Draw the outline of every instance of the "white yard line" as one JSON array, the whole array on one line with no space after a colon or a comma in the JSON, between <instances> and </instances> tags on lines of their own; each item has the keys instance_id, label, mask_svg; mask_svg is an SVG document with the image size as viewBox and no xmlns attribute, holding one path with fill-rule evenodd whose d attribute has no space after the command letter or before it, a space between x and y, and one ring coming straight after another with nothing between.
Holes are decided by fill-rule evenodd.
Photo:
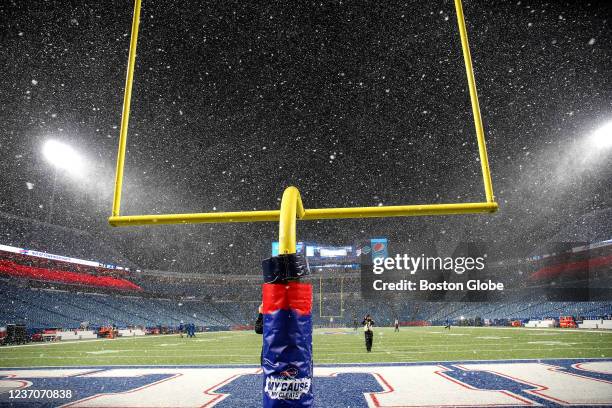
<instances>
[{"instance_id":1,"label":"white yard line","mask_svg":"<svg viewBox=\"0 0 612 408\"><path fill-rule=\"evenodd\" d=\"M466 329L471 329L475 330L486 329L509 330L539 331L545 331L561 333L570 334L587 333L599 333L612 334L612 330L606 329L575 329L553 328L538 328L516 327L508 327L486 326L481 327L461 326L451 326L455 329L459 330ZM437 326L429 326L432 327L439 327Z\"/></svg>"},{"instance_id":2,"label":"white yard line","mask_svg":"<svg viewBox=\"0 0 612 408\"><path fill-rule=\"evenodd\" d=\"M491 362L495 363L507 361L528 361L551 360L568 360L603 361L612 361L611 357L587 357L583 358L575 357L558 357L554 358L523 358L487 360L488 359L467 359L445 360L431 360L417 361L407 358L403 361L371 362L354 362L350 363L344 362L325 363L327 367L332 366L363 366L382 367L392 365L404 365L442 363L454 363L459 362L463 363L484 362ZM100 368L104 369L122 367L132 368L137 367L187 367L223 368L228 367L260 367L259 364L244 362L246 363L202 364L113 364L89 366L86 365L78 366L71 365L67 366L54 365L36 366L0 367L3 370L19 370L42 369L50 368L55 369L71 369L77 367ZM334 361L330 358L325 358L318 361Z\"/></svg>"},{"instance_id":3,"label":"white yard line","mask_svg":"<svg viewBox=\"0 0 612 408\"><path fill-rule=\"evenodd\" d=\"M550 332L568 334L593 333L608 334L612 334L612 330L600 329L572 329L548 328L503 327L490 326L484 327L470 327L452 326L456 330L463 330L467 329L472 330L492 329L503 330L525 331L540 332ZM154 335L140 336L120 337L113 339L109 339L105 338L101 339L61 341L57 342L49 342L33 343L22 345L1 346L0 350L12 348L38 347L45 346L73 344L78 344L92 342L97 342L121 340L150 339L160 339L164 337L171 337L173 336L178 338L178 334L168 334L164 335ZM201 332L196 334L196 336L211 336L217 334L224 334L233 333L233 336L221 336L217 338L231 338L235 336L247 333L247 331L220 331L218 332ZM420 327L406 327L402 329L408 331L414 328L416 333ZM324 328L316 328L314 332L329 330ZM424 326L421 328L433 328L442 326ZM430 332L426 334L438 334L438 332ZM352 331L353 329L347 327L346 331ZM392 329L390 326L388 329Z\"/></svg>"},{"instance_id":4,"label":"white yard line","mask_svg":"<svg viewBox=\"0 0 612 408\"><path fill-rule=\"evenodd\" d=\"M111 341L124 340L147 339L160 339L166 337L175 337L179 338L179 334L167 334L163 335L153 335L139 336L119 337L112 339L105 338L84 340L79 340L57 341L49 342L31 343L22 345L18 345L0 346L0 351L7 348L37 347L40 346L63 345L70 344L78 344L92 342ZM229 333L227 332L202 332L195 335L210 335L220 333ZM224 338L231 337L232 336L227 336Z\"/></svg>"},{"instance_id":5,"label":"white yard line","mask_svg":"<svg viewBox=\"0 0 612 408\"><path fill-rule=\"evenodd\" d=\"M194 353L187 355L182 354L176 355L169 354L157 355L151 355L149 354L140 356L128 355L80 356L33 356L27 358L36 359L85 359L126 359L173 358L180 359L196 357L220 357L218 358L232 357L245 358L244 354L221 354L217 353L209 354L202 354ZM411 351L392 351L391 353L397 355L432 354L445 354L461 352L466 352L466 350L439 350L432 352L431 350ZM478 350L477 353L492 352L538 351L545 351L541 348L525 348L511 349L503 348L501 349ZM364 352L337 352L336 355L364 355ZM554 360L561 359L580 359L579 357L567 358L546 357L540 359L550 359ZM386 355L387 351L374 351L369 355ZM23 359L23 357L3 357L2 360L18 360ZM589 347L573 347L572 350L593 350ZM535 360L539 358L521 359L514 359L510 358L505 360ZM612 350L612 347L602 347L598 350ZM609 359L609 357L600 357L603 359ZM469 360L457 359L459 361L467 361ZM356 363L346 363L350 365ZM564 351L560 349L556 351ZM253 361L251 359L246 361Z\"/></svg>"},{"instance_id":6,"label":"white yard line","mask_svg":"<svg viewBox=\"0 0 612 408\"><path fill-rule=\"evenodd\" d=\"M135 359L166 358L187 359L194 357L214 357L223 358L230 357L245 358L244 354L221 354L217 353L209 354L192 354L186 355L182 354L176 355L169 354L157 355L153 355L149 354L145 355L99 355L91 356L93 355L77 356L36 356L26 357L30 359L81 359L85 360L90 359ZM23 357L2 357L2 360L16 360L23 359ZM254 353L254 357L249 359L249 361L259 358L259 353ZM153 363L152 366L156 366L158 365Z\"/></svg>"}]
</instances>

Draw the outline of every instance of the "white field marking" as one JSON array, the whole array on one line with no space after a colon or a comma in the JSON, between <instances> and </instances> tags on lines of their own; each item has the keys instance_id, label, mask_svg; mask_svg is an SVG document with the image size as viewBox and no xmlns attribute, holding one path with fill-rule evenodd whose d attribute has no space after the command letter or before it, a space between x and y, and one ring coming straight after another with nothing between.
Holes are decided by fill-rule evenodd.
<instances>
[{"instance_id":1,"label":"white field marking","mask_svg":"<svg viewBox=\"0 0 612 408\"><path fill-rule=\"evenodd\" d=\"M554 341L558 340L575 342L587 344L609 343L611 339L605 338L588 337L584 339L570 338L565 337L561 338L549 337L540 338L536 337L521 337L517 338L509 337L500 337L498 343L491 343L490 341L480 340L479 342L480 337L467 338L466 336L465 340L457 338L453 339L429 339L431 343L428 341L427 346L445 346L449 344L481 344L479 345L496 344L523 343L530 341ZM406 345L407 340L418 341L426 341L422 339L390 339L387 337L375 337L373 341L379 340L379 344L392 345ZM313 344L318 347L323 347L337 348L338 343L332 342L326 342L316 339ZM414 344L410 347L422 347L422 344ZM348 344L355 344L354 341ZM359 339L360 344L362 339ZM238 344L233 345L238 347ZM346 343L342 343L344 346Z\"/></svg>"},{"instance_id":2,"label":"white field marking","mask_svg":"<svg viewBox=\"0 0 612 408\"><path fill-rule=\"evenodd\" d=\"M57 345L77 344L93 342L116 341L126 341L130 340L132 341L144 339L156 339L160 340L165 337L173 337L180 338L178 334L165 334L163 335L130 336L128 337L119 337L112 339L105 338L81 340L72 340L52 342L47 342L33 343L22 345L12 345L2 346L0 350L12 348L39 347ZM232 333L232 336L226 336L222 338L233 338L240 334L245 333L242 331L219 331L215 332L199 332L195 334L201 336L203 335L210 336L217 334L223 334ZM221 338L220 336L213 339Z\"/></svg>"},{"instance_id":3,"label":"white field marking","mask_svg":"<svg viewBox=\"0 0 612 408\"><path fill-rule=\"evenodd\" d=\"M474 351L479 353L502 352L530 351L567 351L567 349L561 349L547 350L540 348L515 348L509 349L505 348L503 349L479 349ZM454 353L471 351L469 350L438 350L436 351L395 351L395 353L402 354L425 354L429 353L433 354ZM593 351L593 347L572 347L571 351L572 350L584 350ZM612 347L600 347L596 350L612 350ZM542 359L558 359L555 357L546 357ZM514 360L516 359L510 358L503 358L502 360ZM601 358L611 358L602 356ZM573 359L580 358L578 357L574 357Z\"/></svg>"},{"instance_id":4,"label":"white field marking","mask_svg":"<svg viewBox=\"0 0 612 408\"><path fill-rule=\"evenodd\" d=\"M222 368L206 370L195 368L161 368L128 369L117 368L101 371L84 377L91 378L127 378L155 374L170 374L170 377L125 392L110 392L98 394L65 404L64 407L129 407L154 406L160 407L169 406L194 407L211 406L226 398L229 394L218 394L213 391L230 382L241 375L258 374L259 368ZM168 395L173 395L172 399L168 400Z\"/></svg>"},{"instance_id":5,"label":"white field marking","mask_svg":"<svg viewBox=\"0 0 612 408\"><path fill-rule=\"evenodd\" d=\"M427 343L427 347L446 347L450 345L457 346L468 346L477 345L481 346L498 345L502 345L525 344L531 341L537 342L540 341L544 342L557 341L572 342L578 344L607 344L611 343L603 339L586 340L584 341L573 338L565 338L561 339L553 338L544 338L541 340L528 337L519 339L509 340L499 339L499 341L494 342L486 340L462 341L464 340L458 338L454 341L431 343ZM391 341L379 337L375 337L374 344L384 344L385 346L396 347L403 347L422 348L423 344L406 344L406 342L396 341ZM336 344L332 343L327 343L315 342L314 345L317 349L330 350L335 350L338 348Z\"/></svg>"},{"instance_id":6,"label":"white field marking","mask_svg":"<svg viewBox=\"0 0 612 408\"><path fill-rule=\"evenodd\" d=\"M476 347L482 347L482 351L489 351L486 347L501 346L508 346L508 343L453 343L452 345L455 351L465 351L465 349L470 350ZM319 345L315 345L314 348L318 352L332 351L337 354L337 347L322 347ZM402 344L398 346L400 350L409 349L415 349L419 350L423 349L423 346L415 345L416 346ZM571 343L561 342L560 345L573 344L583 345L590 344L594 344L598 345L608 343L598 342L587 342ZM437 344L433 345L429 344L426 346L429 348L438 347L448 349L449 343L444 344ZM392 346L388 343L379 342L378 345L387 347ZM519 342L515 344L521 345L530 344L530 342L523 341ZM533 342L533 344L540 344L539 342ZM541 344L545 344L549 342L542 342ZM516 350L513 347L511 350ZM375 346L376 348L376 341Z\"/></svg>"},{"instance_id":7,"label":"white field marking","mask_svg":"<svg viewBox=\"0 0 612 408\"><path fill-rule=\"evenodd\" d=\"M97 351L89 351L85 353L95 355L106 354L111 354L116 353L130 351L128 350L101 350Z\"/></svg>"},{"instance_id":8,"label":"white field marking","mask_svg":"<svg viewBox=\"0 0 612 408\"><path fill-rule=\"evenodd\" d=\"M393 353L398 354L444 354L461 352L472 351L470 350L458 350L454 349L450 350L446 349L447 350L425 351L420 350L411 351L405 350L407 351L394 350ZM510 349L505 348L501 349L489 349L483 350L479 348L478 353L495 352L504 352L527 351L543 351L543 348L516 348ZM363 355L363 352L337 352L336 355ZM572 350L593 350L593 347L573 347ZM374 349L370 354L384 354L386 351L379 351ZM612 350L612 347L601 347L597 350ZM503 360L521 360L519 359L514 359L504 358ZM557 359L559 358L547 357L544 359ZM533 360L534 358L529 359L522 359L525 360ZM609 357L600 357L603 358L611 358ZM373 348L377 348L375 344ZM465 361L459 358L458 360ZM570 359L577 359L575 357ZM562 351L560 348L558 351Z\"/></svg>"},{"instance_id":9,"label":"white field marking","mask_svg":"<svg viewBox=\"0 0 612 408\"><path fill-rule=\"evenodd\" d=\"M75 367L65 368L53 367L53 370L44 369L43 367L33 368L29 368L23 369L18 369L4 368L0 369L0 377L21 378L57 378L74 377L100 371L100 368L73 368Z\"/></svg>"},{"instance_id":10,"label":"white field marking","mask_svg":"<svg viewBox=\"0 0 612 408\"><path fill-rule=\"evenodd\" d=\"M223 339L235 339L235 337L229 336L225 337L220 337L212 339L200 339L190 340L190 342L197 343L202 343L211 341L215 341ZM226 346L224 343L223 347L232 347L229 345ZM243 347L243 346L241 343L240 345L236 345L236 346ZM185 345L189 345L189 343L184 343Z\"/></svg>"},{"instance_id":11,"label":"white field marking","mask_svg":"<svg viewBox=\"0 0 612 408\"><path fill-rule=\"evenodd\" d=\"M171 355L167 354L161 355L107 355L103 357L99 356L36 356L28 357L28 359L39 359L62 360L81 359L81 360L105 358L106 359L156 359L154 358L165 359L172 358L177 359L181 359L198 357L231 358L242 361L253 362L254 357L245 358L244 354L222 354L216 353L214 354L207 354ZM471 351L469 350L440 350L435 352L427 351L393 351L392 353L397 355L442 354L447 354ZM516 348L514 349L501 349L479 350L477 352L483 354L489 352L499 353L504 352L527 351L542 351L542 348ZM344 356L355 355L362 356L364 352L339 352L335 354ZM3 357L3 360L22 360L24 357ZM386 355L386 351L378 351L374 350L369 354L374 355L378 354L382 355ZM572 350L587 350L592 351L591 347L581 348L572 347ZM612 350L612 347L604 347L597 350ZM534 358L529 359L509 359L512 360L534 360ZM560 358L547 357L543 359L562 359ZM471 360L459 358L460 361L471 361ZM215 365L215 363L202 364L205 365ZM601 356L595 358L610 358ZM486 360L473 360L476 361L488 361ZM567 359L577 359L575 357ZM315 361L320 360L315 357ZM499 360L509 360L507 358ZM224 363L223 365L233 365ZM349 364L358 364L356 363L346 363ZM142 364L143 366L147 366L147 364ZM157 364L148 364L153 365L157 366Z\"/></svg>"},{"instance_id":12,"label":"white field marking","mask_svg":"<svg viewBox=\"0 0 612 408\"><path fill-rule=\"evenodd\" d=\"M183 358L200 357L217 357L222 358L229 357L241 359L244 361L252 361L252 358L245 359L245 358L244 354L221 354L217 353L211 354L196 353L187 355L181 354L175 354L153 355L149 354L143 355L120 355L106 356L103 358L115 359L138 358L175 358L179 359ZM400 355L437 354L445 354L470 351L471 350L444 349L446 350L429 351L417 350L413 351L407 350L402 351L398 350L391 351L393 354ZM494 352L536 351L542 351L542 348L517 348L509 349L506 348L502 349L494 349L478 350L479 353ZM98 356L33 356L27 358L36 359L94 359ZM363 355L363 352L336 352L335 355ZM4 360L18 360L24 357L3 357ZM592 347L584 347L580 348L574 347L573 350L592 350ZM375 350L371 353L384 355L388 352ZM599 350L612 350L612 347L600 347Z\"/></svg>"},{"instance_id":13,"label":"white field marking","mask_svg":"<svg viewBox=\"0 0 612 408\"><path fill-rule=\"evenodd\" d=\"M28 356L31 355L38 355L44 353L49 353L50 355L59 353L68 354L78 354L86 352L85 350L81 350L67 349L69 350L54 349L53 352L46 350L39 351L39 350L32 351L30 350L19 351L20 355ZM256 345L239 345L227 346L223 345L223 350L258 350L261 348L261 344ZM147 353L150 350L154 350L157 345L149 347L142 348L136 348L120 349L124 351L137 352ZM202 349L201 345L198 347L180 347L181 352L186 352L194 350L197 351ZM4 358L0 353L0 359Z\"/></svg>"},{"instance_id":14,"label":"white field marking","mask_svg":"<svg viewBox=\"0 0 612 408\"><path fill-rule=\"evenodd\" d=\"M453 363L457 361L450 360L446 361L438 360L420 360L403 357L406 359L400 361L370 362L353 362L351 363L334 361L332 358L317 359L318 362L320 360L331 361L334 366L365 366L372 367L377 366L406 365L413 365L410 363L414 362L418 363L417 365ZM497 363L501 361L522 362L532 362L546 359L527 358L517 359L500 359L496 360L488 359L459 359L463 363ZM589 357L588 360L595 360L592 362L608 362L611 357ZM578 358L572 357L555 357L554 360L575 360ZM138 367L138 365L130 365L127 367ZM55 366L48 366L51 368L58 368ZM163 367L163 365L159 365L158 367Z\"/></svg>"},{"instance_id":15,"label":"white field marking","mask_svg":"<svg viewBox=\"0 0 612 408\"><path fill-rule=\"evenodd\" d=\"M483 371L526 384L535 389L525 390L525 393L537 396L562 405L608 405L612 398L612 382L569 373L560 367L542 363L501 363L499 364L471 364L455 365L459 368L469 371Z\"/></svg>"},{"instance_id":16,"label":"white field marking","mask_svg":"<svg viewBox=\"0 0 612 408\"><path fill-rule=\"evenodd\" d=\"M9 378L7 379L0 379L0 395L5 394L13 390L18 390L30 387L33 383L29 381Z\"/></svg>"},{"instance_id":17,"label":"white field marking","mask_svg":"<svg viewBox=\"0 0 612 408\"><path fill-rule=\"evenodd\" d=\"M47 342L33 343L22 345L17 345L3 346L0 350L10 348L38 347L47 346L58 345L77 344L93 342L114 341L124 340L147 339L159 339L163 337L172 336L176 336L173 334L168 334L164 335L154 335L140 336L120 337L112 339L104 338L97 339L79 340L74 340L51 342Z\"/></svg>"},{"instance_id":18,"label":"white field marking","mask_svg":"<svg viewBox=\"0 0 612 408\"><path fill-rule=\"evenodd\" d=\"M510 339L513 337L507 336L480 336L478 337L474 337L477 339L490 339L494 340L505 339Z\"/></svg>"},{"instance_id":19,"label":"white field marking","mask_svg":"<svg viewBox=\"0 0 612 408\"><path fill-rule=\"evenodd\" d=\"M237 337L231 336L221 336L217 337L213 337L206 339L188 339L184 342L168 343L154 344L155 347L181 346L187 346L190 344L187 342L199 342L199 343L207 341L216 341L226 339L234 339ZM239 347L244 347L244 344ZM225 349L225 344L224 347Z\"/></svg>"},{"instance_id":20,"label":"white field marking","mask_svg":"<svg viewBox=\"0 0 612 408\"><path fill-rule=\"evenodd\" d=\"M529 331L535 332L554 332L560 334L570 334L595 333L612 335L612 330L601 329L597 330L582 329L538 328L512 327L504 327L487 326L483 327L454 327L455 330L487 330L491 329L500 330ZM32 344L3 346L0 350L12 348L40 347L56 345L76 344L92 342L117 341L123 341L143 339L159 339L165 337L179 337L179 334L167 334L163 335L152 335L140 336L120 337L112 339L100 339L74 340L54 342L44 342ZM251 331L218 331L216 332L199 332L195 335L200 336L204 335L209 336L221 334L233 333L231 337L249 335ZM425 332L419 331L420 327L414 327L410 328L405 328L407 332L412 329L418 334L440 334L445 332L437 332L431 331ZM312 331L316 334L326 328L318 328ZM432 326L435 327L443 327L441 326Z\"/></svg>"},{"instance_id":21,"label":"white field marking","mask_svg":"<svg viewBox=\"0 0 612 408\"><path fill-rule=\"evenodd\" d=\"M525 331L540 332L551 331L564 334L598 333L605 334L612 334L612 329L582 329L560 328L538 328L516 327L485 326L478 327L470 326L452 326L454 330L504 330ZM414 327L412 328L406 328L406 331L413 330L419 334L419 329L423 327ZM424 326L424 327L435 328L442 328L445 326ZM437 332L420 332L423 333L439 333Z\"/></svg>"},{"instance_id":22,"label":"white field marking","mask_svg":"<svg viewBox=\"0 0 612 408\"><path fill-rule=\"evenodd\" d=\"M218 369L204 372L200 369L180 368L156 368L131 369L121 369L105 370L85 377L105 378L112 377L116 378L137 377L148 374L176 374L171 377L127 392L107 393L94 396L70 403L64 406L107 406L111 407L124 406L142 406L142 403L159 406L164 406L163 402L168 394L176 395L175 399L171 401L172 405L185 406L205 406L220 402L225 396L214 391L240 375L259 373L259 369L254 368L248 369ZM370 393L369 397L379 399L386 405L404 401L409 394L411 400L416 400L419 404L441 405L439 399L446 399L446 395L457 389L461 390L461 395L457 401L466 405L473 406L483 401L500 405L517 405L517 399L511 395L493 390L478 390L463 386L455 381L448 381L436 373L440 371L448 371L449 369L437 365L421 366L388 367L384 365L366 367L343 367L315 368L314 376L327 377L346 372L368 372L385 370L385 378L377 374L384 391L380 393ZM431 388L443 390L443 392L432 394L426 391ZM394 393L388 393L387 384L395 389ZM430 387L423 387L422 382L426 383ZM176 394L178 388L181 392Z\"/></svg>"},{"instance_id":23,"label":"white field marking","mask_svg":"<svg viewBox=\"0 0 612 408\"><path fill-rule=\"evenodd\" d=\"M463 363L484 363L504 361L511 361L532 362L547 359L525 358L501 359L496 360L486 359L466 359L442 361L440 360L416 360L407 358L406 360L398 361L390 361L371 363L373 362L333 362L334 366L366 366L371 367L378 366L401 365L410 365L413 360L419 365L423 364L452 363L459 361ZM75 366L42 365L44 366L18 367L0 367L0 373L10 370L24 370L39 369L43 370L54 369L54 370L73 369ZM201 366L204 368L224 368L238 366L247 366L260 368L260 365L255 363L226 363L222 364L208 363L210 364L190 365L186 365L187 367L196 366ZM151 368L152 364L106 364L102 366L104 369L111 368ZM176 368L182 364L155 364L154 368ZM596 361L606 362L610 360L610 357L589 357L585 359ZM581 358L569 357L555 357L554 360L576 360ZM88 366L90 370L99 371L99 366ZM325 360L331 361L328 357Z\"/></svg>"},{"instance_id":24,"label":"white field marking","mask_svg":"<svg viewBox=\"0 0 612 408\"><path fill-rule=\"evenodd\" d=\"M590 372L600 373L612 375L612 361L590 361L586 362L578 363L571 366L578 370Z\"/></svg>"},{"instance_id":25,"label":"white field marking","mask_svg":"<svg viewBox=\"0 0 612 408\"><path fill-rule=\"evenodd\" d=\"M53 342L22 345L5 346L0 349L0 354L3 349L35 347L41 347L55 345L73 345L79 343L123 340L150 339L160 339L169 336L179 337L175 333L168 335L156 335L137 337L122 337L114 339L103 339L81 340L58 342ZM531 335L575 334L587 333L612 334L612 331L584 330L563 331L559 329L527 328L497 327L471 327L468 329L487 329L491 328L498 329L532 331ZM209 339L197 339L193 341L212 341L222 338L226 338L245 337L246 332L237 331L235 332L209 332L197 333L200 335L206 335L207 337L211 335L232 333L232 336L227 336L213 337ZM429 344L428 347L446 347L448 344ZM394 344L393 340L387 337L385 344ZM243 348L245 345L227 345L228 348L232 347ZM316 345L317 349L325 350L325 345L323 342L323 347ZM502 345L498 344L485 343L481 346ZM581 341L580 344L591 343L601 343L599 342L587 342ZM83 352L77 350L64 352ZM445 333L443 332L429 332L432 333ZM188 344L186 343L175 343L178 344ZM334 350L334 345L330 347ZM539 333L533 333L534 330ZM432 336L423 336L427 338ZM33 350L31 353L35 353Z\"/></svg>"},{"instance_id":26,"label":"white field marking","mask_svg":"<svg viewBox=\"0 0 612 408\"><path fill-rule=\"evenodd\" d=\"M517 400L527 404L532 402L498 390L479 390L445 377L444 372L451 369L439 365L390 367L380 364L363 367L331 367L315 368L315 376L327 377L346 372L363 372L368 373L385 370L385 375L375 374L384 391L377 393L368 393L367 398L379 400L385 405L396 405L406 400L415 401L420 404L439 406L444 402L448 403L448 394L458 394L457 399L453 401L453 405L475 406L483 402L500 405L517 405ZM161 406L160 402L166 401L165 396L178 390L182 390L171 403L182 406L202 406L221 401L225 396L213 392L239 375L259 373L259 369L254 368L226 369L221 368L203 373L201 369L185 368L163 368L158 367L136 370L132 368L107 370L84 376L91 378L121 378L138 377L148 374L175 374L174 376L125 392L101 394L70 403L65 406L142 406L143 402ZM433 388L442 392L432 394L427 391ZM391 387L396 392L389 392Z\"/></svg>"},{"instance_id":27,"label":"white field marking","mask_svg":"<svg viewBox=\"0 0 612 408\"><path fill-rule=\"evenodd\" d=\"M578 344L579 343L570 342L572 343L560 341L530 341L526 343L529 344L533 344L552 345L556 345L569 346Z\"/></svg>"},{"instance_id":28,"label":"white field marking","mask_svg":"<svg viewBox=\"0 0 612 408\"><path fill-rule=\"evenodd\" d=\"M572 329L550 328L537 328L515 327L505 327L488 326L484 327L468 327L471 329L477 329L475 330L484 329L509 330L531 331L538 332L543 332L548 331L565 334L570 334L591 333L612 334L612 330L601 329L597 330L585 329Z\"/></svg>"},{"instance_id":29,"label":"white field marking","mask_svg":"<svg viewBox=\"0 0 612 408\"><path fill-rule=\"evenodd\" d=\"M152 359L156 358L165 359L171 358L178 359L182 359L196 357L227 358L227 357L238 358L245 358L245 354L222 354L218 353L204 354L196 354L192 353L186 354L167 354L158 355L146 353L137 355L133 354L123 355L104 355L104 357L94 355L72 356L48 356L44 355L34 356L28 356L27 359L85 359L83 360L92 359L97 359L101 358L110 359ZM2 360L22 360L25 358L23 357L2 357ZM259 360L259 350L257 353L253 353L251 361L254 359ZM148 365L156 366L158 364L152 363ZM354 353L357 354L364 354L362 353Z\"/></svg>"},{"instance_id":30,"label":"white field marking","mask_svg":"<svg viewBox=\"0 0 612 408\"><path fill-rule=\"evenodd\" d=\"M334 376L344 372L363 372L373 374L383 390L379 392L366 392L364 396L369 406L404 406L408 400L411 406L509 406L534 405L532 401L521 398L509 393L499 390L476 389L449 377L443 373L453 369L437 364L422 365L388 366L383 364L364 367L341 368L337 367L314 367L314 377ZM453 396L452 400L448 399L449 394ZM432 388L437 392L431 392Z\"/></svg>"},{"instance_id":31,"label":"white field marking","mask_svg":"<svg viewBox=\"0 0 612 408\"><path fill-rule=\"evenodd\" d=\"M421 361L417 358L412 357L408 357L396 356L398 358L402 358L394 363L380 362L368 362L350 363L342 362L332 358L324 359L319 359L317 363L326 364L331 364L341 366L354 366L352 365L361 366L370 366L376 364L382 365L389 364L389 366L408 363L421 363ZM468 359L463 361L469 361Z\"/></svg>"},{"instance_id":32,"label":"white field marking","mask_svg":"<svg viewBox=\"0 0 612 408\"><path fill-rule=\"evenodd\" d=\"M221 336L217 337L204 339L188 339L188 341L199 342L204 342L215 341L225 339L233 339L236 337L234 336ZM185 344L189 344L187 343L182 343ZM240 346L243 347L243 345Z\"/></svg>"}]
</instances>

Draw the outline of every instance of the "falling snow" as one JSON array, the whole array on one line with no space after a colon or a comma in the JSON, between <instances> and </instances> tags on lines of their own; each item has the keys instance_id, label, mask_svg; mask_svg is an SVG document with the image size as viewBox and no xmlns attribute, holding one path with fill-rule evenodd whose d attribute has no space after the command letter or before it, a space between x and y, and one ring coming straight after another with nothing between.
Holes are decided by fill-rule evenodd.
<instances>
[{"instance_id":1,"label":"falling snow","mask_svg":"<svg viewBox=\"0 0 612 408\"><path fill-rule=\"evenodd\" d=\"M272 7L243 3L169 3L153 0L143 12L128 137L122 212L140 214L278 209L283 189L291 184L300 188L305 208L483 201L479 156L453 6L444 2L425 8L397 1L368 11L362 3L281 2ZM480 1L464 4L496 198L502 207L483 229L482 216L302 222L298 231L305 239L339 243L373 234L388 237L398 252L442 229L445 237L488 239L501 255L526 254L552 239L568 236L603 236L610 204L611 161L605 150L588 141L596 128L611 120L612 78L609 7L603 2L529 4L519 1L497 7ZM201 273L241 273L256 269L278 233L272 223L112 229L106 220L110 211L130 27L124 3L72 3L61 0L53 6L71 13L43 13L18 2L11 5L10 22L3 18L4 40L0 47L4 59L0 140L4 157L0 171L1 213L47 223L54 184L56 197L49 224L89 231L115 250L109 256L143 268ZM41 156L41 142L54 138L71 144L87 164L79 175L57 171ZM51 240L40 244L66 255L85 256L83 247ZM575 226L591 223L604 224L587 232ZM26 235L14 239L27 246ZM186 22L181 30L175 29L177 21Z\"/></svg>"}]
</instances>

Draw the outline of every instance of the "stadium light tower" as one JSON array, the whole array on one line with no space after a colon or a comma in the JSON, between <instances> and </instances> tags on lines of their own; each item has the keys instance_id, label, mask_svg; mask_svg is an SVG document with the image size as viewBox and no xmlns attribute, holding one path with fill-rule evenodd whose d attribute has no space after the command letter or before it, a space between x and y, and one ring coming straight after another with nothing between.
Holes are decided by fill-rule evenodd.
<instances>
[{"instance_id":1,"label":"stadium light tower","mask_svg":"<svg viewBox=\"0 0 612 408\"><path fill-rule=\"evenodd\" d=\"M63 143L53 140L48 140L43 146L43 154L45 158L54 168L54 174L52 192L50 199L49 208L46 221L50 223L52 215L57 184L58 171L62 170L76 175L82 168L82 160L78 153L71 147Z\"/></svg>"}]
</instances>

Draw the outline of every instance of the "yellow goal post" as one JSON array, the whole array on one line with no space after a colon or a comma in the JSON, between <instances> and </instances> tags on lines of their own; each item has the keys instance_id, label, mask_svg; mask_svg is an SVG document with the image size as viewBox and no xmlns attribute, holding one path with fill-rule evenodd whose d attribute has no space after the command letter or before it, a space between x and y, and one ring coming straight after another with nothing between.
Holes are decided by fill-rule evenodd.
<instances>
[{"instance_id":1,"label":"yellow goal post","mask_svg":"<svg viewBox=\"0 0 612 408\"><path fill-rule=\"evenodd\" d=\"M309 220L355 218L388 217L488 213L494 212L499 208L494 198L483 127L464 17L461 0L454 0L471 105L479 152L485 197L484 202L357 207L304 209L298 188L291 186L284 191L280 210L221 212L170 214L121 215L120 208L129 121L139 28L141 5L141 0L135 0L128 58L128 62L121 121L112 214L107 221L113 226L207 223L279 221L279 254L290 254L296 252L296 220Z\"/></svg>"}]
</instances>

